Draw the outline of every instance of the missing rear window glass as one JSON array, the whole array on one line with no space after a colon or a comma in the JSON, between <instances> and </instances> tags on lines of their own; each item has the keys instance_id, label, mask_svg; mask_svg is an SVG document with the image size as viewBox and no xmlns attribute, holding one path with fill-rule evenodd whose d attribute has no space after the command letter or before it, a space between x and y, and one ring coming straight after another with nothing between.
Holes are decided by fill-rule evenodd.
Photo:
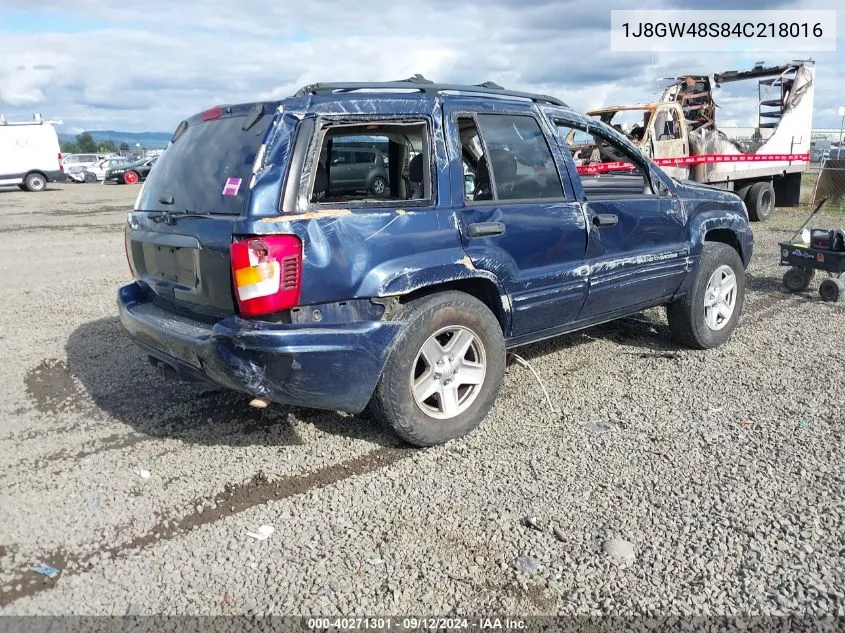
<instances>
[{"instance_id":1,"label":"missing rear window glass","mask_svg":"<svg viewBox=\"0 0 845 633\"><path fill-rule=\"evenodd\" d=\"M312 187L309 199L313 203L329 203L334 205L346 203L377 204L395 201L430 202L433 198L430 168L430 150L426 123L421 121L406 123L384 123L374 122L330 125L324 129L320 145L320 153L312 179Z\"/></svg>"}]
</instances>

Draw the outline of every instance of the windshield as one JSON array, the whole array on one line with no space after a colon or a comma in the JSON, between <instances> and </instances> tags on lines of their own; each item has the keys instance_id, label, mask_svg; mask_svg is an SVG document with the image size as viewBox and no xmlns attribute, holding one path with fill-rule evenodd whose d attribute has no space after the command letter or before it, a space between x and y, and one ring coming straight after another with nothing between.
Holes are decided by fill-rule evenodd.
<instances>
[{"instance_id":1,"label":"windshield","mask_svg":"<svg viewBox=\"0 0 845 633\"><path fill-rule=\"evenodd\" d=\"M191 119L184 133L175 135L175 139L158 159L146 182L135 208L145 211L193 212L237 215L241 214L254 162L273 117L265 115L247 130L243 130L247 115L247 110L238 109L236 113L207 121ZM171 205L160 200L172 201Z\"/></svg>"}]
</instances>

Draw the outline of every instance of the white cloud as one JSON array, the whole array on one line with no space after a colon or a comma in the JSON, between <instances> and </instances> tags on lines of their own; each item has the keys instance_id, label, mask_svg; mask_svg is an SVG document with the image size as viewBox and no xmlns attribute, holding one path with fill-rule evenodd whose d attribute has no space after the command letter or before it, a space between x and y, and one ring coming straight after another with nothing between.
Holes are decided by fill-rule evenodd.
<instances>
[{"instance_id":1,"label":"white cloud","mask_svg":"<svg viewBox=\"0 0 845 633\"><path fill-rule=\"evenodd\" d=\"M687 72L713 72L738 66L737 55L650 54L638 55L609 52L609 10L574 2L473 0L457 3L440 0L397 0L388 4L378 0L317 0L297 6L253 0L209 0L201 4L150 0L132 11L97 0L62 1L44 0L39 9L52 17L84 15L101 23L95 30L79 33L18 34L0 31L0 108L8 118L29 117L36 107L46 116L64 119L66 128L115 129L130 131L170 131L183 117L218 103L281 98L314 81L398 79L419 72L435 80L475 83L489 79L510 88L554 94L575 107L583 110L611 103L647 101L657 96L657 79ZM838 86L845 78L840 53L819 55L816 125L837 125ZM754 106L730 93L722 102L725 119L742 121L753 117ZM29 10L30 2L5 0L4 7ZM767 55L771 64L791 59L789 53ZM613 8L635 7L634 0L621 0ZM801 0L789 6L817 6L816 0ZM741 111L728 113L728 105Z\"/></svg>"}]
</instances>

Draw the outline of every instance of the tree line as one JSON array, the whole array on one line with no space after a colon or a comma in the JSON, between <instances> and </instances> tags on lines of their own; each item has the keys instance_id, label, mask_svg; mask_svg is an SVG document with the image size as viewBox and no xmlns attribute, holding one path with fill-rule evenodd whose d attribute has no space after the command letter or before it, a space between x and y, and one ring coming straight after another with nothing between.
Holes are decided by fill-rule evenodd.
<instances>
[{"instance_id":1,"label":"tree line","mask_svg":"<svg viewBox=\"0 0 845 633\"><path fill-rule=\"evenodd\" d=\"M79 153L114 153L118 151L129 151L129 146L127 142L123 142L118 146L110 139L104 140L98 144L87 131L77 135L75 141L60 141L60 145L62 152L66 154Z\"/></svg>"}]
</instances>

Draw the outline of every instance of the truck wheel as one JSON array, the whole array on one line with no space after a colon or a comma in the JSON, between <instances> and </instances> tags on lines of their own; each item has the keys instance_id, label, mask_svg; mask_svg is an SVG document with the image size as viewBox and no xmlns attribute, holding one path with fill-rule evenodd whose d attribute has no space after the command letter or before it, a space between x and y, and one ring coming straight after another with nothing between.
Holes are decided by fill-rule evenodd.
<instances>
[{"instance_id":1,"label":"truck wheel","mask_svg":"<svg viewBox=\"0 0 845 633\"><path fill-rule=\"evenodd\" d=\"M815 274L815 269L805 269L798 267L791 267L783 274L783 285L791 292L801 292L806 290L809 286Z\"/></svg>"},{"instance_id":2,"label":"truck wheel","mask_svg":"<svg viewBox=\"0 0 845 633\"><path fill-rule=\"evenodd\" d=\"M750 219L754 221L765 221L769 219L773 212L775 204L775 194L773 186L770 182L758 182L751 186L746 197L746 205L748 209Z\"/></svg>"},{"instance_id":3,"label":"truck wheel","mask_svg":"<svg viewBox=\"0 0 845 633\"><path fill-rule=\"evenodd\" d=\"M819 294L824 301L833 302L837 302L843 296L845 296L845 283L840 279L830 277L822 281L819 287Z\"/></svg>"},{"instance_id":4,"label":"truck wheel","mask_svg":"<svg viewBox=\"0 0 845 633\"><path fill-rule=\"evenodd\" d=\"M746 279L743 264L735 249L723 243L707 242L704 247L693 284L686 296L667 305L667 315L672 337L676 341L687 346L700 349L707 349L719 346L727 340L735 328L743 305Z\"/></svg>"},{"instance_id":5,"label":"truck wheel","mask_svg":"<svg viewBox=\"0 0 845 633\"><path fill-rule=\"evenodd\" d=\"M42 191L46 188L47 182L46 178L41 173L29 173L24 180L24 185L27 191L34 192L38 192Z\"/></svg>"},{"instance_id":6,"label":"truck wheel","mask_svg":"<svg viewBox=\"0 0 845 633\"><path fill-rule=\"evenodd\" d=\"M494 403L504 375L505 365L505 344L499 322L488 307L476 298L462 292L448 291L420 298L403 306L392 319L408 322L396 339L373 397L370 408L379 419L388 425L405 441L418 446L432 446L469 433L482 421Z\"/></svg>"}]
</instances>

